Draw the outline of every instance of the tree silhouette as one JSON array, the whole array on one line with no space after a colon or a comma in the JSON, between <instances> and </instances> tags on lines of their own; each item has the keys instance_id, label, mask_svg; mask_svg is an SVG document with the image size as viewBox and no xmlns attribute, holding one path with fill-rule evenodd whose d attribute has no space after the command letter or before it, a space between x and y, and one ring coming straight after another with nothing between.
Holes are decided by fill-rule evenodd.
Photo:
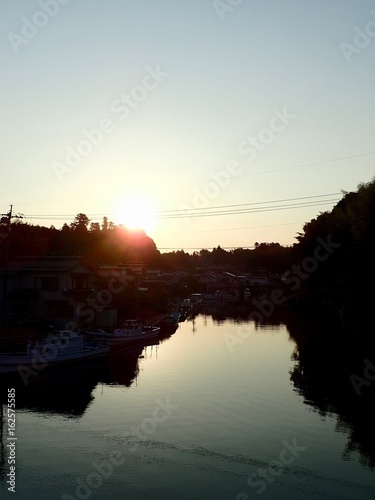
<instances>
[{"instance_id":1,"label":"tree silhouette","mask_svg":"<svg viewBox=\"0 0 375 500\"><path fill-rule=\"evenodd\" d=\"M75 218L73 222L70 225L71 229L74 231L87 232L89 223L90 223L90 219L86 215L82 213L78 213Z\"/></svg>"}]
</instances>

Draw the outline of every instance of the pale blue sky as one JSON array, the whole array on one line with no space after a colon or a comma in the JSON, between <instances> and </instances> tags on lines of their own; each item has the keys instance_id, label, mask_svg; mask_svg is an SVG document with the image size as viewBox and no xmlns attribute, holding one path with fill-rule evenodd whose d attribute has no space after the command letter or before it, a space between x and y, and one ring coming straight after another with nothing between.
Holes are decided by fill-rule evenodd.
<instances>
[{"instance_id":1,"label":"pale blue sky","mask_svg":"<svg viewBox=\"0 0 375 500\"><path fill-rule=\"evenodd\" d=\"M0 212L6 212L10 203L31 222L60 227L64 221L70 223L77 212L85 212L95 221L106 215L121 223L120 205L135 194L151 201L156 211L176 211L184 207L210 209L216 206L257 203L258 212L210 217L188 217L176 219L158 219L150 233L159 248L186 248L250 246L256 241L276 241L290 245L305 221L332 207L336 197L306 198L355 189L358 183L370 181L375 173L375 154L363 156L374 151L374 103L375 1L246 0L220 15L217 11L220 2L205 0L72 0L65 5L45 0L10 1L0 0L1 14L0 26L1 96L1 157ZM67 147L76 150L85 138L84 132L97 128L106 119L107 132L74 169L66 163ZM322 201L312 206L265 212L262 202L306 197L303 202ZM228 162L237 162L236 173L228 174L227 186L213 187L212 175L227 168ZM241 154L248 136L258 138L262 137L257 155ZM131 94L133 109L122 119L118 102ZM341 44L350 43L356 51L345 58ZM356 27L369 33L364 40L354 41ZM58 176L52 165L67 165L67 170ZM25 30L25 18L35 24L46 25ZM284 111L286 121L275 118ZM270 123L277 128L270 136ZM150 72L160 76L145 78ZM56 221L55 215L67 215Z\"/></svg>"}]
</instances>

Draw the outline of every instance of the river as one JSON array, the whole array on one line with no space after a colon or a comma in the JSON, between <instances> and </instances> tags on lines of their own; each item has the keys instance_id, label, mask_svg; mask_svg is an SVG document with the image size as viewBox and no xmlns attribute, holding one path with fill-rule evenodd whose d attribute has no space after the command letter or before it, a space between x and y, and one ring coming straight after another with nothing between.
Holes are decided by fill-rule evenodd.
<instances>
[{"instance_id":1,"label":"river","mask_svg":"<svg viewBox=\"0 0 375 500\"><path fill-rule=\"evenodd\" d=\"M276 321L272 324L257 325L236 315L216 314L201 314L180 324L176 331L165 335L159 344L136 348L111 355L108 361L39 374L36 381L28 387L16 386L16 494L7 491L9 444L5 430L2 435L1 476L1 498L50 500L54 499L131 500L156 499L232 500L265 499L373 499L375 495L375 453L373 423L374 413L366 394L373 389L368 381L361 394L357 394L350 379L347 358L322 337L312 344L309 328L300 321ZM1 389L4 404L7 394L4 382Z\"/></svg>"}]
</instances>

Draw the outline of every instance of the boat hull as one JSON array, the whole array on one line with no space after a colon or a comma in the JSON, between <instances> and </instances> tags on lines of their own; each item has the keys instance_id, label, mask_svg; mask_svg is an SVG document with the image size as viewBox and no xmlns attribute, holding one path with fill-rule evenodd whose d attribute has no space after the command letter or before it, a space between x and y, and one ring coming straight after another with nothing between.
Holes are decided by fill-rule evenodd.
<instances>
[{"instance_id":1,"label":"boat hull","mask_svg":"<svg viewBox=\"0 0 375 500\"><path fill-rule=\"evenodd\" d=\"M133 335L127 334L129 335L113 335L110 341L110 344L113 345L128 343L132 343L141 342L158 337L158 333L161 328L154 328L149 331L143 331L142 333L138 333Z\"/></svg>"},{"instance_id":2,"label":"boat hull","mask_svg":"<svg viewBox=\"0 0 375 500\"><path fill-rule=\"evenodd\" d=\"M74 352L60 352L55 355L51 352L50 354L42 354L38 353L34 355L21 354L17 355L2 353L0 355L0 373L7 373L16 372L23 368L41 367L44 363L48 366L53 366L66 363L97 358L102 357L108 354L109 350L108 345L103 347L90 347L86 348L82 351Z\"/></svg>"},{"instance_id":3,"label":"boat hull","mask_svg":"<svg viewBox=\"0 0 375 500\"><path fill-rule=\"evenodd\" d=\"M123 326L121 328L117 328L111 333L106 332L103 330L94 330L85 332L85 338L106 344L110 346L132 343L141 343L151 339L157 339L160 328L159 326L153 326L145 325L138 320L128 319L123 322Z\"/></svg>"}]
</instances>

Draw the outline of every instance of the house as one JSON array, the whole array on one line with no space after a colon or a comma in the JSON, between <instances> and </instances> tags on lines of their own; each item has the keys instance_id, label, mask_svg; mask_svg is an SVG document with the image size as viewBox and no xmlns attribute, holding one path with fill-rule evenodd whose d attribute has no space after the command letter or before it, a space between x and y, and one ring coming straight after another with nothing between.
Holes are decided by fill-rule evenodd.
<instances>
[{"instance_id":1,"label":"house","mask_svg":"<svg viewBox=\"0 0 375 500\"><path fill-rule=\"evenodd\" d=\"M5 269L0 270L0 299L2 315L2 321L46 319L54 321L59 325L64 326L71 320L80 325L84 322L97 325L98 314L111 305L95 306L97 300L97 289L100 279L97 269L82 257L76 256L48 256L46 257L19 257L10 262Z\"/></svg>"},{"instance_id":2,"label":"house","mask_svg":"<svg viewBox=\"0 0 375 500\"><path fill-rule=\"evenodd\" d=\"M181 275L179 273L172 271L163 270L156 268L146 268L144 278L139 282L139 286L144 289L155 288L168 288L179 283L181 279Z\"/></svg>"},{"instance_id":3,"label":"house","mask_svg":"<svg viewBox=\"0 0 375 500\"><path fill-rule=\"evenodd\" d=\"M139 261L128 261L125 263L125 267L129 269L133 272L138 276L140 276L144 274L145 273L144 266L143 262Z\"/></svg>"},{"instance_id":4,"label":"house","mask_svg":"<svg viewBox=\"0 0 375 500\"><path fill-rule=\"evenodd\" d=\"M138 281L139 281L140 277L131 267L127 266L120 265L116 266L110 265L101 265L97 267L97 271L100 281L99 287L110 288L110 289L114 287L113 282L117 281L125 287L131 286Z\"/></svg>"},{"instance_id":5,"label":"house","mask_svg":"<svg viewBox=\"0 0 375 500\"><path fill-rule=\"evenodd\" d=\"M206 272L200 276L198 280L200 285L204 286L207 292L214 290L223 286L224 284L223 279L218 273L210 272Z\"/></svg>"}]
</instances>

